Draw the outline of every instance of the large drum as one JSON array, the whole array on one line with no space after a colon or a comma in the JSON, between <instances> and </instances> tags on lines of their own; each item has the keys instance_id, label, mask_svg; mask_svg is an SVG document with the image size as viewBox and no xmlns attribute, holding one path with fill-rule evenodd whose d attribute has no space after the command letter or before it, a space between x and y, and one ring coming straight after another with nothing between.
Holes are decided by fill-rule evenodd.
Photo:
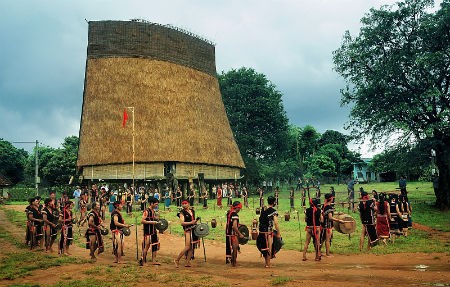
<instances>
[{"instance_id":1,"label":"large drum","mask_svg":"<svg viewBox=\"0 0 450 287\"><path fill-rule=\"evenodd\" d=\"M356 221L349 215L342 212L337 213L337 219L339 219L345 221L344 223L340 223L337 221L333 221L334 229L338 232L344 234L350 234L356 231Z\"/></svg>"},{"instance_id":2,"label":"large drum","mask_svg":"<svg viewBox=\"0 0 450 287\"><path fill-rule=\"evenodd\" d=\"M247 243L249 239L249 230L246 225L240 225L238 228L239 232L243 234L244 236L245 237L241 238L238 237L239 244L243 245L247 244Z\"/></svg>"}]
</instances>

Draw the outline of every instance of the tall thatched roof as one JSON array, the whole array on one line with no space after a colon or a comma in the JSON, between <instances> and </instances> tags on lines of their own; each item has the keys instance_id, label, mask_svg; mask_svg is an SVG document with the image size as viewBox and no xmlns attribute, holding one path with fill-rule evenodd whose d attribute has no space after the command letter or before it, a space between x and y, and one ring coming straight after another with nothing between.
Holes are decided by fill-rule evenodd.
<instances>
[{"instance_id":1,"label":"tall thatched roof","mask_svg":"<svg viewBox=\"0 0 450 287\"><path fill-rule=\"evenodd\" d=\"M132 160L132 136L133 116L131 109L127 109L129 118L125 128L121 127L124 107L134 107L135 153L135 162L141 164L170 162L225 167L239 170L244 164L230 127L222 100L218 83L215 73L214 46L202 40L171 28L148 23L104 21L105 22L89 22L89 41L80 135L80 141L77 165L80 169L96 166L109 166L129 164ZM116 170L115 175L102 174L102 178L119 177ZM128 45L120 45L124 41Z\"/></svg>"}]
</instances>

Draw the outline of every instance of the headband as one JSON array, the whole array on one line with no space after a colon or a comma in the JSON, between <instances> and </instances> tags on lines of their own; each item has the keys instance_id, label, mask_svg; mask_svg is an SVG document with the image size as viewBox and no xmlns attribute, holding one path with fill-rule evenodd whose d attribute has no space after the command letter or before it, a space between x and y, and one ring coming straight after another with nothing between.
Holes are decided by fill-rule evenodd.
<instances>
[{"instance_id":1,"label":"headband","mask_svg":"<svg viewBox=\"0 0 450 287\"><path fill-rule=\"evenodd\" d=\"M181 204L188 204L190 203L186 200L184 200L184 202L183 200Z\"/></svg>"},{"instance_id":2,"label":"headband","mask_svg":"<svg viewBox=\"0 0 450 287\"><path fill-rule=\"evenodd\" d=\"M235 206L233 206L234 209L238 208L242 209L242 203L240 203Z\"/></svg>"}]
</instances>

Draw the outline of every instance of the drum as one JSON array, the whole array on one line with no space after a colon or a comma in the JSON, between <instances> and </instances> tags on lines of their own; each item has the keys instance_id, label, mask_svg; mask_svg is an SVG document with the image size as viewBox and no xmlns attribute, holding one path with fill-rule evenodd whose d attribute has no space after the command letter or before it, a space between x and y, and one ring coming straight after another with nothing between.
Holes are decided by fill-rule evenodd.
<instances>
[{"instance_id":1,"label":"drum","mask_svg":"<svg viewBox=\"0 0 450 287\"><path fill-rule=\"evenodd\" d=\"M125 226L122 230L124 236L130 236L131 232L130 228L126 227Z\"/></svg>"},{"instance_id":2,"label":"drum","mask_svg":"<svg viewBox=\"0 0 450 287\"><path fill-rule=\"evenodd\" d=\"M197 224L194 229L194 233L197 237L201 238L207 236L209 233L209 228L207 224L205 223L199 223L201 224Z\"/></svg>"},{"instance_id":3,"label":"drum","mask_svg":"<svg viewBox=\"0 0 450 287\"><path fill-rule=\"evenodd\" d=\"M259 215L260 213L260 208L258 208L260 207L256 208L256 214Z\"/></svg>"},{"instance_id":4,"label":"drum","mask_svg":"<svg viewBox=\"0 0 450 287\"><path fill-rule=\"evenodd\" d=\"M217 224L216 218L215 220L214 217L211 221L211 226L212 228L216 228Z\"/></svg>"},{"instance_id":5,"label":"drum","mask_svg":"<svg viewBox=\"0 0 450 287\"><path fill-rule=\"evenodd\" d=\"M341 212L339 212L337 216L338 219L345 221L344 223L340 223L337 221L333 221L334 229L338 232L344 234L350 234L356 231L356 222L351 216Z\"/></svg>"},{"instance_id":6,"label":"drum","mask_svg":"<svg viewBox=\"0 0 450 287\"><path fill-rule=\"evenodd\" d=\"M277 232L276 229L273 233L273 248L276 254L281 249L284 244L284 242L281 237L279 239L277 236Z\"/></svg>"},{"instance_id":7,"label":"drum","mask_svg":"<svg viewBox=\"0 0 450 287\"><path fill-rule=\"evenodd\" d=\"M238 237L239 244L243 245L247 244L247 243L249 239L249 230L246 225L240 225L238 228L239 232L243 234L245 236L242 238Z\"/></svg>"},{"instance_id":8,"label":"drum","mask_svg":"<svg viewBox=\"0 0 450 287\"><path fill-rule=\"evenodd\" d=\"M290 212L286 212L284 216L285 220L285 221L289 221L290 219Z\"/></svg>"},{"instance_id":9,"label":"drum","mask_svg":"<svg viewBox=\"0 0 450 287\"><path fill-rule=\"evenodd\" d=\"M159 219L156 225L155 226L156 229L161 233L163 233L166 229L167 231L168 225L169 225L167 220L165 219Z\"/></svg>"}]
</instances>

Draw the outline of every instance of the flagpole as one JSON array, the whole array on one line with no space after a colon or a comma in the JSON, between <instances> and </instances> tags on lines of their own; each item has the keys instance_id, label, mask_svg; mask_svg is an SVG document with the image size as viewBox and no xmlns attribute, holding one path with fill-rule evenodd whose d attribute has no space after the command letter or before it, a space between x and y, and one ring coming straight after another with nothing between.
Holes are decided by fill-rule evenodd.
<instances>
[{"instance_id":1,"label":"flagpole","mask_svg":"<svg viewBox=\"0 0 450 287\"><path fill-rule=\"evenodd\" d=\"M134 107L126 107L131 110L132 114L132 184L133 192L135 192L135 122L134 111Z\"/></svg>"}]
</instances>

